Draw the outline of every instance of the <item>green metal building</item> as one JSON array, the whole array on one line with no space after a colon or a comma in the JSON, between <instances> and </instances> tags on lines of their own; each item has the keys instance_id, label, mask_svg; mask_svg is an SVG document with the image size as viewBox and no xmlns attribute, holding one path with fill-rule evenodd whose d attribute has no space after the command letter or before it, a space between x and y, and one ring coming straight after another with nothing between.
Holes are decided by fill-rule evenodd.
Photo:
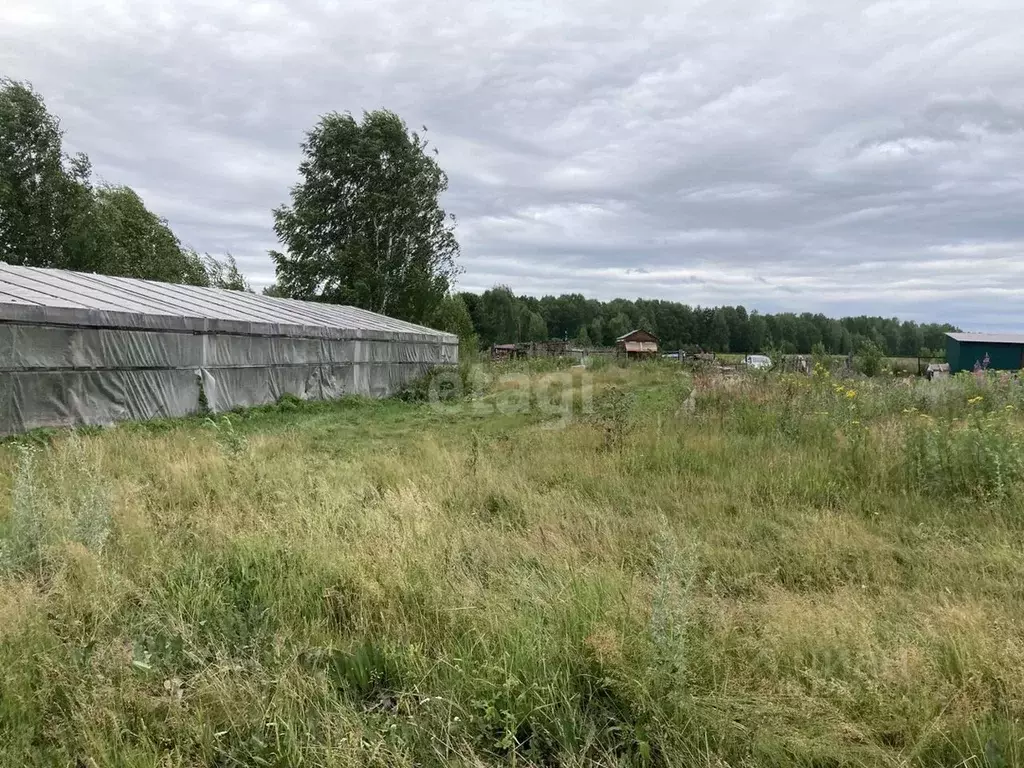
<instances>
[{"instance_id":1,"label":"green metal building","mask_svg":"<svg viewBox=\"0 0 1024 768\"><path fill-rule=\"evenodd\" d=\"M1024 334L948 333L946 342L947 350L947 361L950 367L950 373L973 370L977 364L995 370L1024 370Z\"/></svg>"}]
</instances>

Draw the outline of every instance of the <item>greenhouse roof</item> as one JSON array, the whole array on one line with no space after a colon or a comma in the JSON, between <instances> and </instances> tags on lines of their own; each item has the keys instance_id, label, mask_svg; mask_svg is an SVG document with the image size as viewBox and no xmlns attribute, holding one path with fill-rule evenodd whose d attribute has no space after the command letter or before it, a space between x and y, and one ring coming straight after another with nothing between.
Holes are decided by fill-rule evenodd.
<instances>
[{"instance_id":1,"label":"greenhouse roof","mask_svg":"<svg viewBox=\"0 0 1024 768\"><path fill-rule=\"evenodd\" d=\"M205 333L210 332L342 338L398 338L457 344L456 336L353 307L263 296L251 293L60 270L0 264L0 321L55 325L75 325Z\"/></svg>"}]
</instances>

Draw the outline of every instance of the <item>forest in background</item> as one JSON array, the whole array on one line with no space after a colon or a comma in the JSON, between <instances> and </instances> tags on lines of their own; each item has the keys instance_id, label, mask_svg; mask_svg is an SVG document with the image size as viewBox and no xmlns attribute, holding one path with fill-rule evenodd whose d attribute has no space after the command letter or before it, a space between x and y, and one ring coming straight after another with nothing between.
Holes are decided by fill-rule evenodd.
<instances>
[{"instance_id":1,"label":"forest in background","mask_svg":"<svg viewBox=\"0 0 1024 768\"><path fill-rule=\"evenodd\" d=\"M481 345L569 338L582 346L612 346L618 337L638 327L657 335L664 351L695 347L720 353L751 353L774 349L789 354L808 354L820 343L829 354L851 354L870 342L889 356L941 356L945 350L945 333L960 330L950 324L928 323L924 324L892 318L861 316L836 319L821 314L793 313L762 314L740 306L704 307L663 300L619 299L604 302L576 294L543 297L517 296L504 285L479 294L464 292L455 297L462 303ZM458 327L447 327L453 332L461 332Z\"/></svg>"},{"instance_id":2,"label":"forest in background","mask_svg":"<svg viewBox=\"0 0 1024 768\"><path fill-rule=\"evenodd\" d=\"M819 345L830 354L849 354L871 344L889 356L941 356L951 325L862 316L837 319L810 313L761 314L741 306L704 307L663 300L597 300L578 294L538 297L517 295L504 285L480 293L453 292L459 270L453 220L438 204L448 180L426 142L393 113L376 110L358 121L350 115L328 114L308 133L299 170L302 182L291 189L291 203L273 211L274 226L285 251L272 251L278 282L263 291L266 295L353 305L458 334L466 350L502 343L570 339L582 346L612 346L616 338L638 327L657 335L664 350L695 348L722 353L747 353L770 350L807 354ZM59 119L48 111L41 96L27 84L0 78L0 259L8 263L250 291L249 284L230 255L218 258L183 245L165 219L147 208L139 193L127 186L95 182L87 155L65 153Z\"/></svg>"}]
</instances>

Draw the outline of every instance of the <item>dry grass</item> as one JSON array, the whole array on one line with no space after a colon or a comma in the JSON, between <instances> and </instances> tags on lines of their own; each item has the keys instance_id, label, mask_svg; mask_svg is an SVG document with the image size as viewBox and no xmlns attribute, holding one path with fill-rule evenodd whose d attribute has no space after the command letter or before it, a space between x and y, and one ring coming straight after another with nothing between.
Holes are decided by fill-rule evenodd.
<instances>
[{"instance_id":1,"label":"dry grass","mask_svg":"<svg viewBox=\"0 0 1024 768\"><path fill-rule=\"evenodd\" d=\"M927 459L929 427L906 399L941 418L973 418L979 404L998 416L1015 391L992 382L983 402L965 403L982 384L962 381L939 395L859 383L857 398L847 398L827 382L775 378L724 387L704 381L695 414L679 412L691 385L673 366L601 371L593 393L594 411L554 430L552 413L487 414L489 401L439 412L427 405L355 402L152 428L126 427L95 435L59 436L34 452L12 443L1 458L9 494L0 593L0 764L128 766L597 765L605 766L922 765L1008 766L1022 763L1024 571L1020 483L998 452L1012 450L1016 421L977 422L976 453L952 445L943 455L963 477L1000 478L1000 493L975 493L971 484L937 485L912 468Z\"/></svg>"}]
</instances>

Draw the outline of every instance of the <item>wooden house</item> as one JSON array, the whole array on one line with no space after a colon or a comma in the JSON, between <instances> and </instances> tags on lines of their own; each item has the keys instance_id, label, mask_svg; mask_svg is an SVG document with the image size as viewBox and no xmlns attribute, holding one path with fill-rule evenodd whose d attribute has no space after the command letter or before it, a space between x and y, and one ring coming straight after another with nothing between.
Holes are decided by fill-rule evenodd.
<instances>
[{"instance_id":1,"label":"wooden house","mask_svg":"<svg viewBox=\"0 0 1024 768\"><path fill-rule=\"evenodd\" d=\"M619 353L631 358L639 358L652 357L658 355L658 339L652 334L641 329L637 329L621 336L616 341L616 347Z\"/></svg>"}]
</instances>

